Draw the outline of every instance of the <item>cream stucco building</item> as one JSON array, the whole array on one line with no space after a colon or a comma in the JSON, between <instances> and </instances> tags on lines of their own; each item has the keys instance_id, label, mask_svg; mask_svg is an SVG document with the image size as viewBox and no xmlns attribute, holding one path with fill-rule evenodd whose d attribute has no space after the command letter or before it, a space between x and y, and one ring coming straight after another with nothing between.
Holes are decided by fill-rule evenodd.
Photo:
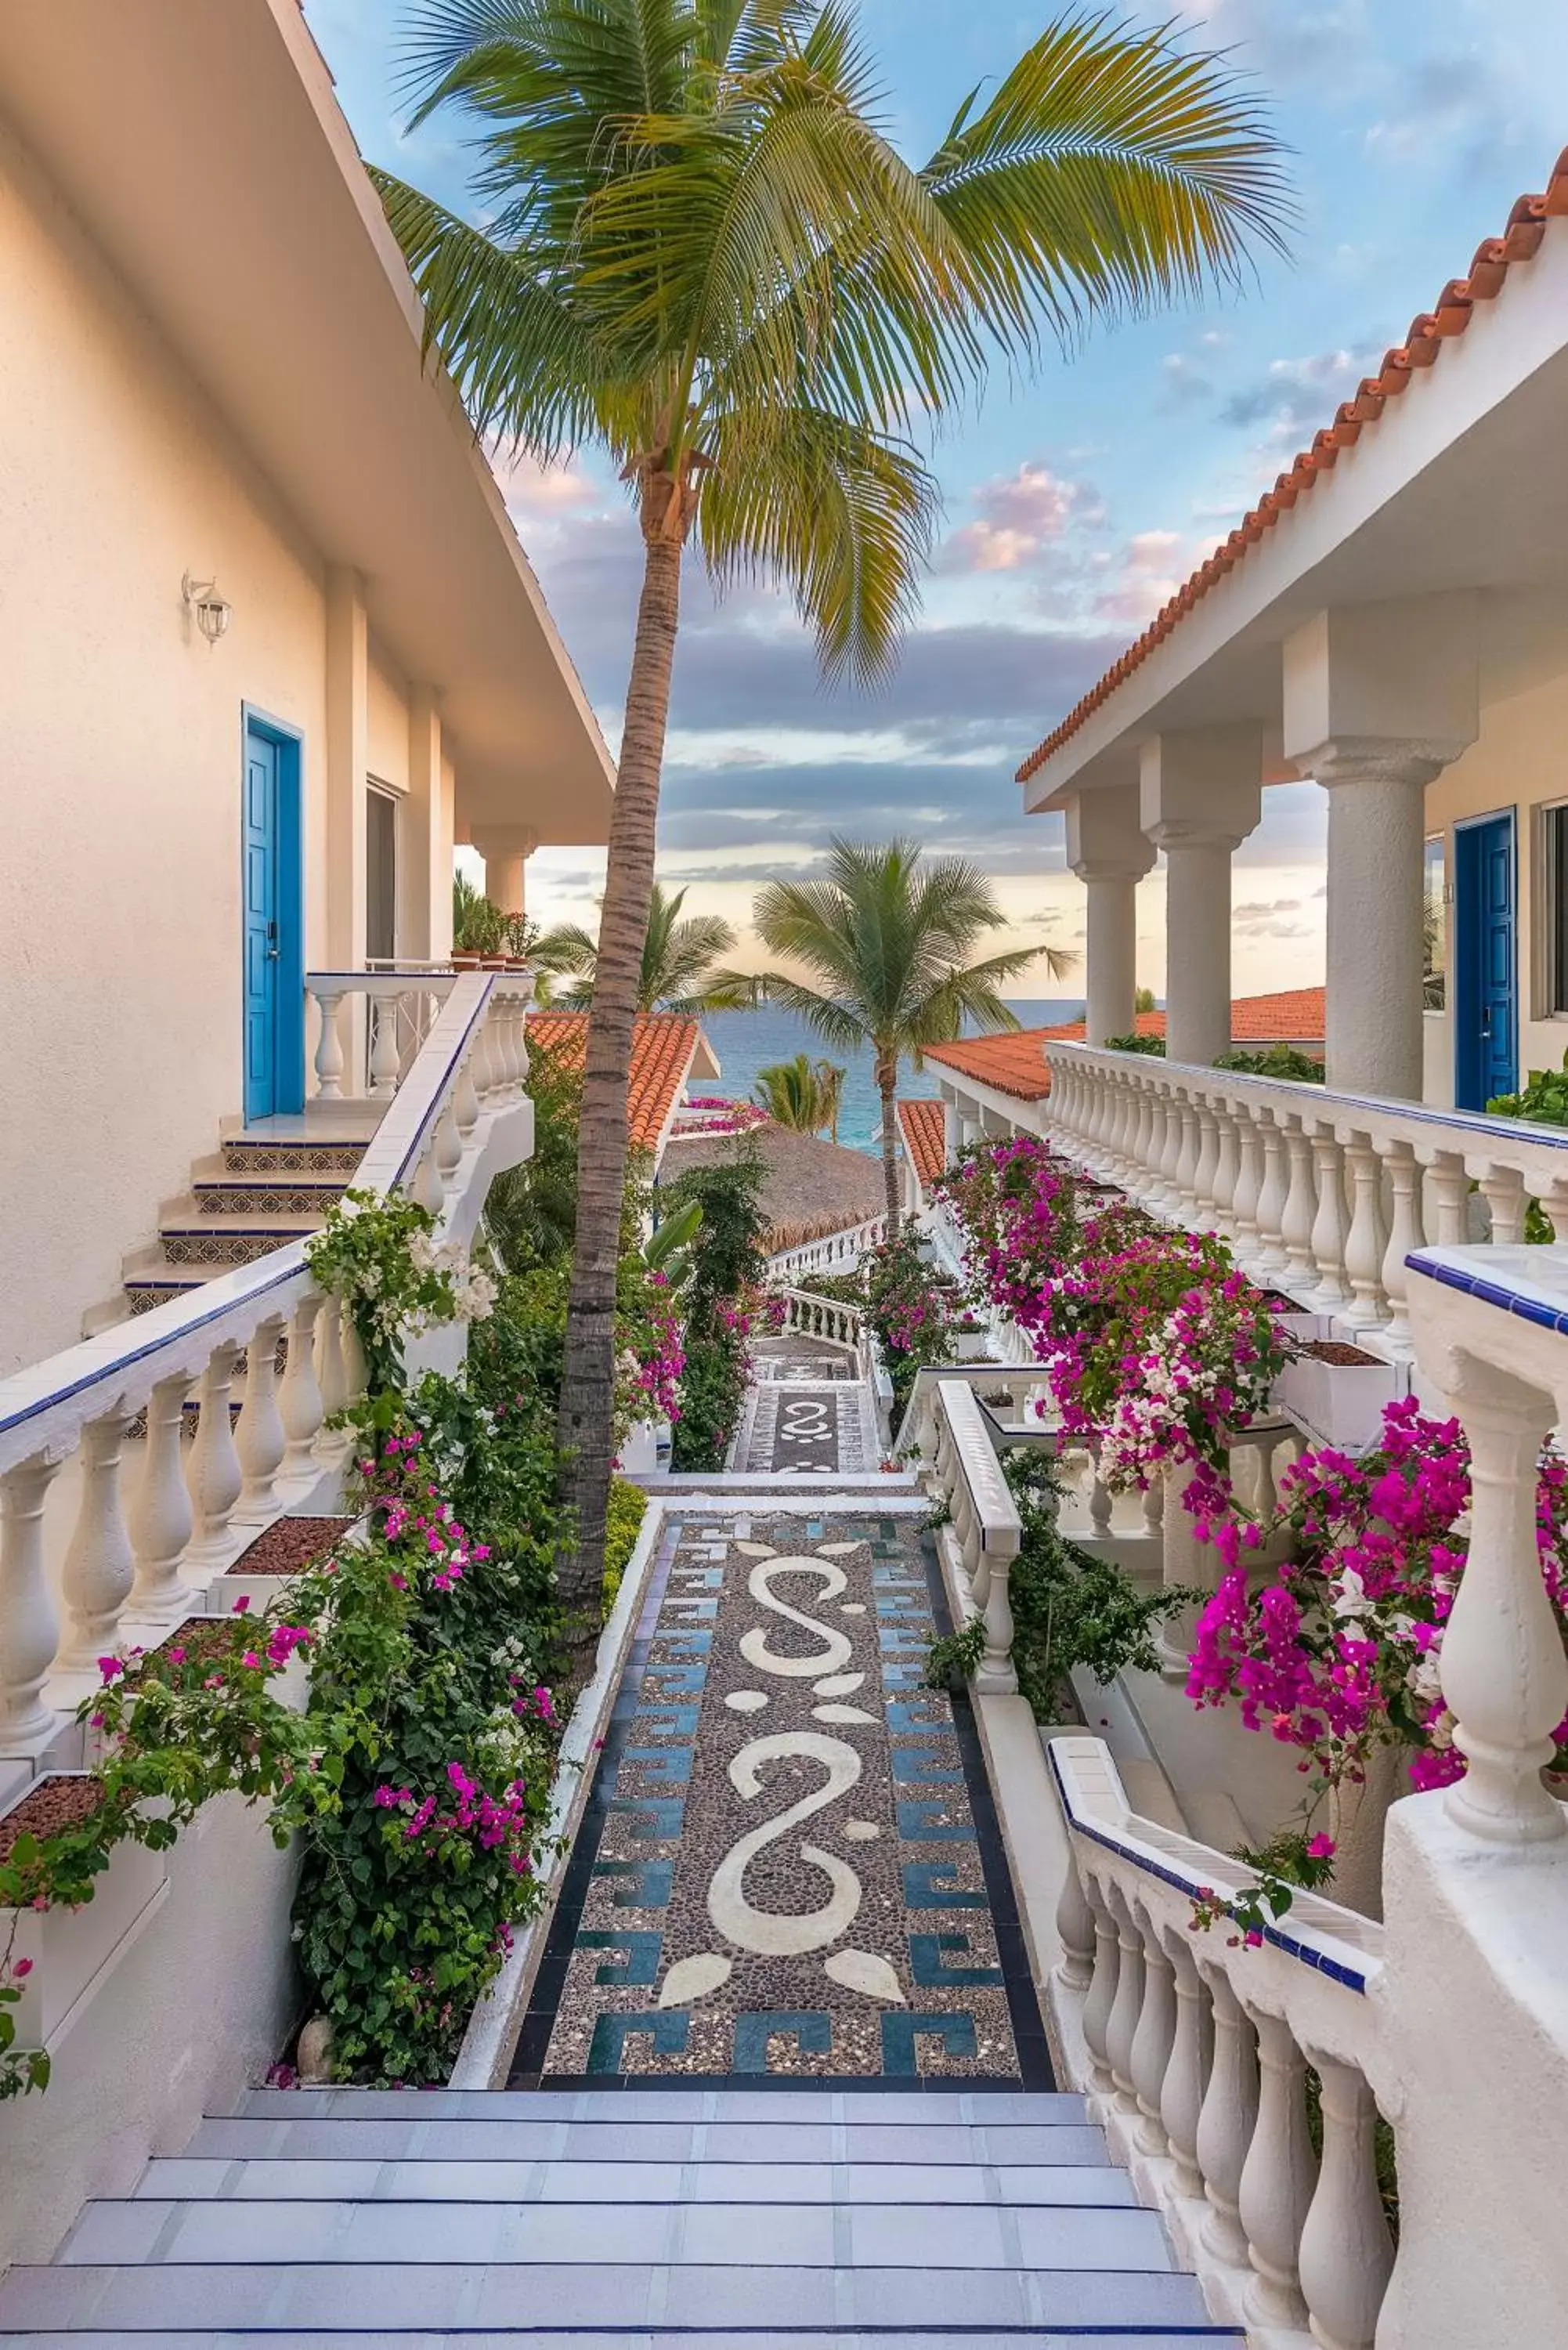
<instances>
[{"instance_id":1,"label":"cream stucco building","mask_svg":"<svg viewBox=\"0 0 1568 2350\"><path fill-rule=\"evenodd\" d=\"M7 5L0 53L0 550L5 659L0 666L0 1013L8 1044L0 1091L0 1195L5 1201L0 1373L70 1342L226 1123L300 1109L306 1078L305 973L448 952L453 840L476 842L514 906L529 847L606 837L612 780L605 746L458 400L421 351L421 307L296 0L106 1L64 9ZM186 591L210 582L212 642Z\"/></svg>"}]
</instances>

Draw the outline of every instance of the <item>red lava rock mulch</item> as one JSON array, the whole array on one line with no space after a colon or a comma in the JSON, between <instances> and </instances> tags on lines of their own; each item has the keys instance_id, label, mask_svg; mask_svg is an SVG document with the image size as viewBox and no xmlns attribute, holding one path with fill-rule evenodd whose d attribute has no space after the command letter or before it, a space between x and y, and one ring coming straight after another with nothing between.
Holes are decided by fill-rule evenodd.
<instances>
[{"instance_id":1,"label":"red lava rock mulch","mask_svg":"<svg viewBox=\"0 0 1568 2350\"><path fill-rule=\"evenodd\" d=\"M1335 1367L1383 1367L1378 1358L1347 1343L1327 1340L1305 1342L1301 1351L1305 1355Z\"/></svg>"},{"instance_id":2,"label":"red lava rock mulch","mask_svg":"<svg viewBox=\"0 0 1568 2350\"><path fill-rule=\"evenodd\" d=\"M356 1523L352 1517L284 1516L260 1534L226 1572L229 1576L286 1575L296 1573L327 1551Z\"/></svg>"},{"instance_id":3,"label":"red lava rock mulch","mask_svg":"<svg viewBox=\"0 0 1568 2350\"><path fill-rule=\"evenodd\" d=\"M41 1840L74 1826L90 1816L102 1804L103 1785L94 1776L45 1775L0 1822L0 1862L8 1859L17 1839L29 1833Z\"/></svg>"}]
</instances>

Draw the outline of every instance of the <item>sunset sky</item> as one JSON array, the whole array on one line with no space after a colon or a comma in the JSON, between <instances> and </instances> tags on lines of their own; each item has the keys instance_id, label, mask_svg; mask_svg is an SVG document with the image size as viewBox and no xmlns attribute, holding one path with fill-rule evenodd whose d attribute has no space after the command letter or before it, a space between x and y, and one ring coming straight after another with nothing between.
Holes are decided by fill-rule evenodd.
<instances>
[{"instance_id":1,"label":"sunset sky","mask_svg":"<svg viewBox=\"0 0 1568 2350\"><path fill-rule=\"evenodd\" d=\"M761 960L744 935L756 883L807 871L835 829L871 837L908 829L932 849L962 850L991 868L1010 923L1069 947L1082 946L1082 890L1064 868L1060 818L1023 818L1013 769L1440 288L1524 190L1541 187L1568 132L1568 0L1527 12L1484 0L1201 0L1183 12L1195 40L1229 49L1270 94L1292 161L1301 215L1291 261L1266 261L1243 296L1095 335L1023 389L998 380L981 411L948 432L931 452L946 494L946 527L919 623L892 688L875 699L820 688L809 642L786 604L750 592L716 609L691 565L663 799L661 873L742 930L742 962ZM547 479L525 463L504 473L510 507L613 746L618 738L641 554L622 490L592 456ZM903 151L923 160L971 86L1000 75L1053 13L1002 0L860 0L865 36L885 68L889 126ZM1310 784L1271 790L1263 824L1239 853L1235 894L1236 993L1307 984L1323 978L1322 794ZM365 155L458 205L465 203L465 154L456 117L403 139L398 89L400 0L304 0ZM591 921L602 858L544 851L529 867L531 912ZM1162 877L1157 868L1140 895L1140 980L1163 985ZM1133 5L1128 16L1156 23L1169 12ZM1021 994L1057 993L1044 975Z\"/></svg>"}]
</instances>

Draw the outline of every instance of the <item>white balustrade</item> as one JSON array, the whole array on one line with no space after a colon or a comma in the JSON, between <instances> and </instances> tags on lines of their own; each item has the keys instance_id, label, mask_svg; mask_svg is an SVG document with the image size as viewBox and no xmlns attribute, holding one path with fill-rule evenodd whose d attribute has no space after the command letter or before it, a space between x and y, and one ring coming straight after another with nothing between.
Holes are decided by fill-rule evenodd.
<instances>
[{"instance_id":1,"label":"white balustrade","mask_svg":"<svg viewBox=\"0 0 1568 2350\"><path fill-rule=\"evenodd\" d=\"M282 1509L285 1491L297 1502L331 1472L345 1446L325 1423L352 1399L365 1375L354 1334L337 1301L321 1297L296 1241L0 1382L0 1761L52 1752L99 1657L152 1642L201 1600L201 1591ZM379 1193L407 1187L429 1166L438 1175L441 1230L468 1239L493 1173L523 1155L528 1128L513 1115L527 1058L523 1024L531 983L526 973L428 974L441 1005L362 1159L356 1183ZM482 1079L472 1065L492 1024L505 1033ZM368 975L351 973L323 1005L329 1014ZM235 1367L246 1362L237 1425L233 1413ZM200 1408L194 1441L183 1441L192 1399ZM286 1339L287 1356L280 1386L276 1350Z\"/></svg>"},{"instance_id":2,"label":"white balustrade","mask_svg":"<svg viewBox=\"0 0 1568 2350\"><path fill-rule=\"evenodd\" d=\"M1217 2319L1253 2328L1260 2339L1294 2341L1305 2326L1324 2350L1371 2350L1394 2260L1376 2168L1374 2081L1379 2076L1384 1929L1305 1893L1262 1947L1250 1947L1225 1924L1194 1930L1197 1898L1234 1898L1249 1880L1240 1863L1131 1812L1106 1746L1090 1736L1053 1739L1048 1755L1068 1831L1070 1882L1057 1910L1064 1955L1048 1988L1064 2049L1084 2048L1082 2087L1130 2168L1141 2197L1164 2210L1179 2255L1197 2269ZM1314 2154L1305 2091L1309 2063L1320 2079L1324 2158Z\"/></svg>"},{"instance_id":3,"label":"white balustrade","mask_svg":"<svg viewBox=\"0 0 1568 2350\"><path fill-rule=\"evenodd\" d=\"M329 1101L352 1097L385 1100L396 1094L418 1061L442 1010L462 976L446 967L383 964L355 971L309 972L304 981L306 999L317 1005L316 1098ZM516 1093L527 1075L525 1017L534 985L532 973L520 970L493 973L489 1014L478 1045L472 1082L477 1094ZM363 1086L350 1077L350 1038L360 1035L365 1055ZM463 1134L472 1130L478 1100L460 1099L453 1106ZM364 1006L360 1027L356 1031L350 1014L355 1003Z\"/></svg>"},{"instance_id":4,"label":"white balustrade","mask_svg":"<svg viewBox=\"0 0 1568 2350\"><path fill-rule=\"evenodd\" d=\"M1052 1074L1045 1139L1088 1171L1109 1174L1148 1212L1226 1236L1244 1270L1329 1316L1360 1347L1391 1360L1408 1359L1412 1347L1403 1266L1429 1237L1447 1247L1469 1242L1472 1208L1498 1249L1522 1240L1528 1202L1538 1200L1568 1236L1568 1131L1479 1115L1329 1092L1323 1087L1054 1041L1043 1047Z\"/></svg>"},{"instance_id":5,"label":"white balustrade","mask_svg":"<svg viewBox=\"0 0 1568 2350\"><path fill-rule=\"evenodd\" d=\"M1011 1565L1021 1545L1021 1521L971 1388L963 1378L939 1378L930 1387L935 1488L947 1501L951 1524L940 1530L944 1559L958 1604L953 1613L961 1627L977 1616L984 1622L984 1647L972 1685L981 1694L1014 1694L1019 1685L1012 1659L1013 1627L1008 1586Z\"/></svg>"},{"instance_id":6,"label":"white balustrade","mask_svg":"<svg viewBox=\"0 0 1568 2350\"><path fill-rule=\"evenodd\" d=\"M881 1245L886 1236L886 1219L876 1218L773 1254L767 1261L764 1276L772 1283L788 1284L812 1274L839 1274L854 1272L863 1259Z\"/></svg>"}]
</instances>

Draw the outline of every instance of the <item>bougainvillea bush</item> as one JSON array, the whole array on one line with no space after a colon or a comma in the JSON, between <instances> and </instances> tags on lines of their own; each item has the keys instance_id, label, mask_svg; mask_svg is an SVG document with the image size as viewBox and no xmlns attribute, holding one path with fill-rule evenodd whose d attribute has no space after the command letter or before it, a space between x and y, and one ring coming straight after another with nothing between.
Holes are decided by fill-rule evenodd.
<instances>
[{"instance_id":1,"label":"bougainvillea bush","mask_svg":"<svg viewBox=\"0 0 1568 2350\"><path fill-rule=\"evenodd\" d=\"M1225 1493L1207 1515L1203 1485L1193 1496L1199 1525L1227 1562L1226 1572L1199 1621L1188 1690L1199 1706L1235 1700L1246 1725L1302 1750L1306 1768L1324 1788L1361 1776L1378 1745L1399 1748L1416 1790L1442 1786L1461 1777L1466 1767L1438 1683L1443 1638L1468 1553L1469 1456L1459 1421L1426 1418L1413 1399L1386 1406L1380 1446L1357 1459L1327 1448L1306 1454L1281 1477L1280 1514L1294 1534L1299 1555L1260 1590L1251 1589L1244 1559L1279 1529L1247 1520ZM1540 1463L1537 1523L1542 1575L1568 1646L1568 1464L1548 1453ZM1567 1721L1555 1732L1561 1762L1568 1764Z\"/></svg>"},{"instance_id":2,"label":"bougainvillea bush","mask_svg":"<svg viewBox=\"0 0 1568 2350\"><path fill-rule=\"evenodd\" d=\"M878 1246L867 1260L865 1277L867 1316L880 1346L894 1393L895 1410L903 1410L921 1366L951 1362L955 1359L954 1326L970 1303L966 1295L939 1275L921 1253L918 1236L906 1229L897 1240Z\"/></svg>"}]
</instances>

